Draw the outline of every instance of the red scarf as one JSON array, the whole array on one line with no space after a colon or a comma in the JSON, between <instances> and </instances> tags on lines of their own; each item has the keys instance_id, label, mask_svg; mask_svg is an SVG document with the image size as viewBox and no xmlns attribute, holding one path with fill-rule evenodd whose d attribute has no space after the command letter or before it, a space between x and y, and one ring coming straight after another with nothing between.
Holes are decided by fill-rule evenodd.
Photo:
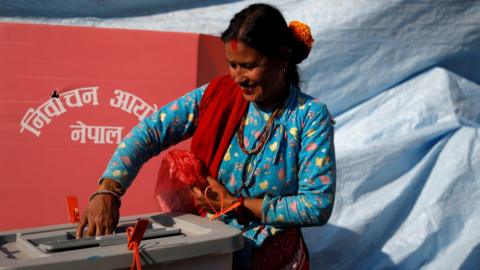
<instances>
[{"instance_id":1,"label":"red scarf","mask_svg":"<svg viewBox=\"0 0 480 270\"><path fill-rule=\"evenodd\" d=\"M219 167L244 114L248 106L248 102L244 99L241 88L228 75L222 77L216 78L210 82L201 100L199 110L199 121L191 143L191 150L207 167L210 175L217 180Z\"/></svg>"}]
</instances>

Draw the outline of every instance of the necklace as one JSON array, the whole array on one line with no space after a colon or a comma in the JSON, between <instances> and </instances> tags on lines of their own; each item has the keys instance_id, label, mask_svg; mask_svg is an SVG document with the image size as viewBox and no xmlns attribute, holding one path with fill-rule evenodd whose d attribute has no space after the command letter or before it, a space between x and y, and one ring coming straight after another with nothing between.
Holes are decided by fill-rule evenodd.
<instances>
[{"instance_id":1,"label":"necklace","mask_svg":"<svg viewBox=\"0 0 480 270\"><path fill-rule=\"evenodd\" d=\"M246 149L244 142L244 130L246 118L248 113L243 116L239 127L237 131L237 137L239 145L241 149L244 153L248 155L253 154L257 154L263 147L270 135L272 125L275 119L279 117L283 112L283 108L277 108L268 119L267 123L261 133L259 137L255 147L251 150Z\"/></svg>"}]
</instances>

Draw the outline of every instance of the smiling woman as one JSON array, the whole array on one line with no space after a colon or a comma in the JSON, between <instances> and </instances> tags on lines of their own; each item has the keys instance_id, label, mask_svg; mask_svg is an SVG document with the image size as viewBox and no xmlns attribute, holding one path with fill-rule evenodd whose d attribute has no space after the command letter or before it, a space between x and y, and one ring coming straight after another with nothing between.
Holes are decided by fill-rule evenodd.
<instances>
[{"instance_id":1,"label":"smiling woman","mask_svg":"<svg viewBox=\"0 0 480 270\"><path fill-rule=\"evenodd\" d=\"M88 224L87 235L111 233L118 219L120 197L131 184L143 164L153 156L184 139L192 137L191 151L205 166L208 172L202 175L208 182L208 188L191 185L191 192L199 211L215 213L225 223L243 231L245 247L234 254L233 269L308 269L307 253L299 227L324 225L329 218L333 207L336 177L333 138L333 121L325 104L302 92L299 87L299 77L297 65L308 56L313 41L308 26L298 22L292 23L288 26L280 12L270 5L254 4L235 14L222 36L230 74L216 79L161 108L136 126L118 147L101 179L99 190L93 194L77 231L78 238L82 236L83 228Z\"/></svg>"}]
</instances>

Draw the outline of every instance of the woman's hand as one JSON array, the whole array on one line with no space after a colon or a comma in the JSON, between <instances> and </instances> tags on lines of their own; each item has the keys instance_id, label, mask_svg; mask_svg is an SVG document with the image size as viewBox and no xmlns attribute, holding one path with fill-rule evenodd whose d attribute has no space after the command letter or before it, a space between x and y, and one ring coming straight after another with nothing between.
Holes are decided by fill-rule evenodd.
<instances>
[{"instance_id":1,"label":"woman's hand","mask_svg":"<svg viewBox=\"0 0 480 270\"><path fill-rule=\"evenodd\" d=\"M227 208L235 202L236 198L228 192L228 190L220 183L215 179L209 176L207 180L209 184L209 188L207 188L206 194L208 198L206 198L204 193L199 187L195 186L191 186L192 193L198 204L203 208L209 212L213 212L214 208L216 212L221 211L222 205L222 194L223 196L223 209Z\"/></svg>"},{"instance_id":2,"label":"woman's hand","mask_svg":"<svg viewBox=\"0 0 480 270\"><path fill-rule=\"evenodd\" d=\"M117 198L112 195L108 194L98 194L92 198L83 214L77 227L76 233L76 237L79 238L83 237L83 234L85 226L88 226L86 233L87 236L98 236L108 234L112 234L119 220L119 212L120 204Z\"/></svg>"}]
</instances>

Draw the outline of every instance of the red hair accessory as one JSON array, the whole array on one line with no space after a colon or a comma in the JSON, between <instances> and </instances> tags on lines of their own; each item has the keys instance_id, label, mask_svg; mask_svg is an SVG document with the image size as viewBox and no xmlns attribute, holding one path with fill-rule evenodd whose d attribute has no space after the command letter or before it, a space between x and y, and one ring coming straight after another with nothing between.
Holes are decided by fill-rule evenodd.
<instances>
[{"instance_id":1,"label":"red hair accessory","mask_svg":"<svg viewBox=\"0 0 480 270\"><path fill-rule=\"evenodd\" d=\"M289 28L290 28L295 38L300 41L308 47L308 49L311 49L313 44L314 40L311 34L311 31L309 26L299 21L291 21L289 24Z\"/></svg>"}]
</instances>

